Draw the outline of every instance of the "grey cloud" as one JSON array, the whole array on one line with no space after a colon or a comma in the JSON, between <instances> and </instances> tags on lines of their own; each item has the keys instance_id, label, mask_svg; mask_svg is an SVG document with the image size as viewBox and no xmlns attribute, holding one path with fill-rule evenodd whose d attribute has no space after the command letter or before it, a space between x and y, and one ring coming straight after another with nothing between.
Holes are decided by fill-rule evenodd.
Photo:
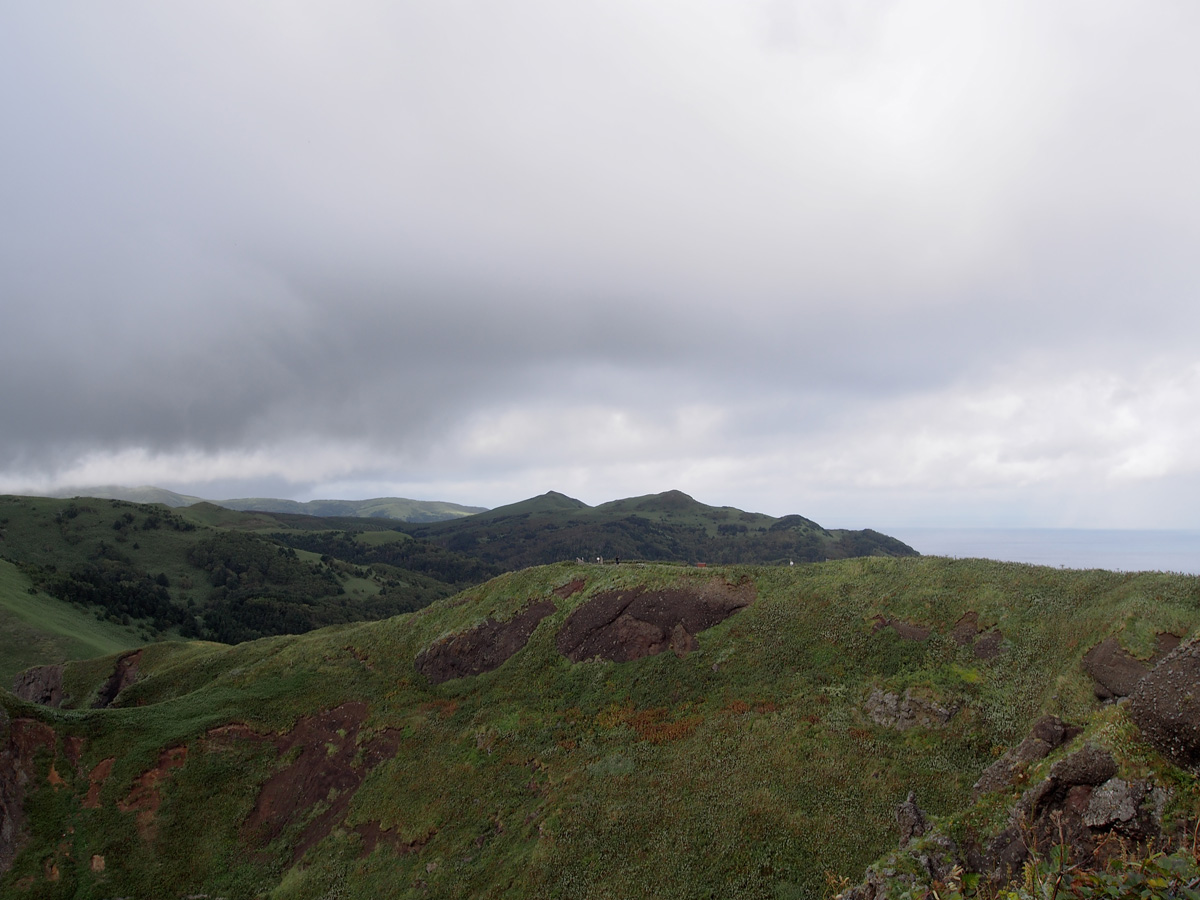
<instances>
[{"instance_id":1,"label":"grey cloud","mask_svg":"<svg viewBox=\"0 0 1200 900\"><path fill-rule=\"evenodd\" d=\"M427 460L443 440L494 410L522 409L550 416L581 401L652 420L692 404L719 406L744 437L717 449L731 458L761 442L813 441L887 405L964 386L988 386L1023 360L1054 356L1066 370L1193 357L1199 185L1190 156L1200 132L1200 114L1187 96L1198 69L1187 41L1196 14L1161 6L1170 23L1084 4L947 12L924 3L773 3L749 12L706 3L683 6L519 4L362 4L336 12L314 3L274 11L231 3L189 7L67 4L60 13L21 8L0 32L0 101L14 139L3 143L0 230L4 327L0 334L0 476L56 475L90 452L223 452L306 441L347 441L376 455L345 464L348 474Z\"/></svg>"}]
</instances>

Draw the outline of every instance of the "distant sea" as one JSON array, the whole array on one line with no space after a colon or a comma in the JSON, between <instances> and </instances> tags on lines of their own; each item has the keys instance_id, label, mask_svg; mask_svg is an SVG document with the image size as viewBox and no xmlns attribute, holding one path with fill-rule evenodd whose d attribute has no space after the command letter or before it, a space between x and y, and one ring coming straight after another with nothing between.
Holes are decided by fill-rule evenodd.
<instances>
[{"instance_id":1,"label":"distant sea","mask_svg":"<svg viewBox=\"0 0 1200 900\"><path fill-rule=\"evenodd\" d=\"M1166 530L1148 530L921 528L886 528L886 533L903 541L924 555L990 559L1078 569L1103 569L1128 572L1155 571L1200 574L1200 531Z\"/></svg>"}]
</instances>

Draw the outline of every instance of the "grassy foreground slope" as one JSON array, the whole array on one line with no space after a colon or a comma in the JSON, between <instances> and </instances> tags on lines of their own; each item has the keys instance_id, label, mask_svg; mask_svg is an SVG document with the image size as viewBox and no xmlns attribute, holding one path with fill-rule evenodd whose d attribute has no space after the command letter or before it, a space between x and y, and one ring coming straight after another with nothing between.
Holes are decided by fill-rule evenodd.
<instances>
[{"instance_id":1,"label":"grassy foreground slope","mask_svg":"<svg viewBox=\"0 0 1200 900\"><path fill-rule=\"evenodd\" d=\"M1 694L0 741L25 749L29 774L19 848L0 881L2 897L220 896L225 897L821 897L838 877L859 879L865 866L896 843L894 808L913 789L928 813L951 815L964 808L974 780L1045 711L1082 725L1121 717L1120 707L1100 708L1080 661L1088 649L1112 633L1133 655L1150 656L1158 633L1191 636L1200 625L1200 578L1151 574L1120 574L934 558L862 558L791 568L552 565L509 574L406 616L229 646L202 644L152 644L137 658L137 676L107 709L90 709L114 672L114 658L68 665L64 686L76 709L50 710ZM616 592L662 595L736 591L754 602L677 649L625 662L568 660L557 643L571 613ZM556 608L534 627L528 643L495 670L434 684L413 666L419 655L440 641L550 603ZM947 723L895 730L868 716L867 703L876 689L919 697L931 707L959 709ZM980 633L1000 635L994 657L982 658L953 634L970 612ZM1181 787L1171 803L1188 805L1193 796Z\"/></svg>"}]
</instances>

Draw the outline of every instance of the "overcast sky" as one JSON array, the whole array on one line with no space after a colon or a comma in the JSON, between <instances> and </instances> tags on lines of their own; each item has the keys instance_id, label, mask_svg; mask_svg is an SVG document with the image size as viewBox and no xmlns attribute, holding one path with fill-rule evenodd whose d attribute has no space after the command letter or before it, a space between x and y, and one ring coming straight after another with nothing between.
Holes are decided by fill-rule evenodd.
<instances>
[{"instance_id":1,"label":"overcast sky","mask_svg":"<svg viewBox=\"0 0 1200 900\"><path fill-rule=\"evenodd\" d=\"M677 487L708 503L813 518L828 526L954 525L1200 528L1200 18L1194 2L816 0L301 2L114 2L5 3L0 23L0 491L34 493L87 484L152 484L209 497L407 497L496 506L554 489L594 503Z\"/></svg>"}]
</instances>

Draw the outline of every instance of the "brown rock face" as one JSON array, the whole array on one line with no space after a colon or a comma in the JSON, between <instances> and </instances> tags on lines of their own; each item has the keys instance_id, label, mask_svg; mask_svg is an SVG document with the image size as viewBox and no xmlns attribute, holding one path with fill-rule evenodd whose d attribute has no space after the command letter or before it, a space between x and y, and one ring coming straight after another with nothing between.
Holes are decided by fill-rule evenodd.
<instances>
[{"instance_id":1,"label":"brown rock face","mask_svg":"<svg viewBox=\"0 0 1200 900\"><path fill-rule=\"evenodd\" d=\"M1101 785L1117 774L1117 765L1111 754L1099 748L1088 746L1061 759L1052 766L1050 772L1050 779L1064 786L1087 785Z\"/></svg>"},{"instance_id":2,"label":"brown rock face","mask_svg":"<svg viewBox=\"0 0 1200 900\"><path fill-rule=\"evenodd\" d=\"M1018 745L1007 752L984 772L973 787L973 798L1011 785L1021 770L1030 763L1045 757L1055 749L1078 735L1081 729L1076 726L1067 725L1055 716L1047 715L1038 720L1033 726L1029 735Z\"/></svg>"},{"instance_id":3,"label":"brown rock face","mask_svg":"<svg viewBox=\"0 0 1200 900\"><path fill-rule=\"evenodd\" d=\"M640 587L599 594L576 609L567 619L557 636L557 647L562 654L575 663L597 656L617 663L658 654L670 648L681 656L694 648L696 634L719 623L753 602L756 593L751 585L735 586L724 582L713 581L661 590L650 590Z\"/></svg>"},{"instance_id":4,"label":"brown rock face","mask_svg":"<svg viewBox=\"0 0 1200 900\"><path fill-rule=\"evenodd\" d=\"M137 679L138 668L143 651L139 650L124 655L119 658L111 675L99 692L97 699L93 704L93 708L106 708L112 705L120 693Z\"/></svg>"},{"instance_id":5,"label":"brown rock face","mask_svg":"<svg viewBox=\"0 0 1200 900\"><path fill-rule=\"evenodd\" d=\"M57 708L62 703L62 688L63 666L59 664L33 667L17 675L12 688L12 693L25 700L43 705Z\"/></svg>"},{"instance_id":6,"label":"brown rock face","mask_svg":"<svg viewBox=\"0 0 1200 900\"><path fill-rule=\"evenodd\" d=\"M1200 771L1200 689L1200 642L1192 642L1178 648L1167 656L1152 672L1142 679L1132 694L1129 705L1130 716L1153 746L1174 762L1195 772Z\"/></svg>"},{"instance_id":7,"label":"brown rock face","mask_svg":"<svg viewBox=\"0 0 1200 900\"><path fill-rule=\"evenodd\" d=\"M31 719L20 718L9 721L4 709L0 709L0 873L6 872L11 866L21 839L21 827L23 823L23 806L27 785L37 777L35 754L42 747L54 753L56 746L56 735L49 726Z\"/></svg>"},{"instance_id":8,"label":"brown rock face","mask_svg":"<svg viewBox=\"0 0 1200 900\"><path fill-rule=\"evenodd\" d=\"M881 616L876 616L872 631L877 632L890 626L903 640L918 641L923 641L928 639L931 633L930 628L896 619L891 619Z\"/></svg>"},{"instance_id":9,"label":"brown rock face","mask_svg":"<svg viewBox=\"0 0 1200 900\"><path fill-rule=\"evenodd\" d=\"M978 614L973 611L969 611L960 618L951 631L951 635L958 644L971 647L976 658L986 660L993 659L999 655L1002 649L1003 634L995 629L985 632L980 631L978 619Z\"/></svg>"},{"instance_id":10,"label":"brown rock face","mask_svg":"<svg viewBox=\"0 0 1200 900\"><path fill-rule=\"evenodd\" d=\"M551 600L542 600L526 609L511 620L502 623L490 618L477 627L434 643L417 657L415 666L431 683L439 684L452 679L480 674L497 668L525 646L536 627L542 619L556 611L556 605Z\"/></svg>"},{"instance_id":11,"label":"brown rock face","mask_svg":"<svg viewBox=\"0 0 1200 900\"><path fill-rule=\"evenodd\" d=\"M1083 658L1083 667L1095 681L1094 690L1098 699L1104 700L1132 695L1139 681L1179 643L1179 638L1169 634L1158 634L1156 653L1147 661L1139 660L1124 650L1115 636L1110 636L1091 649Z\"/></svg>"},{"instance_id":12,"label":"brown rock face","mask_svg":"<svg viewBox=\"0 0 1200 900\"><path fill-rule=\"evenodd\" d=\"M903 731L917 726L934 728L945 726L958 711L958 707L953 705L947 706L933 699L919 696L909 689L902 695L875 688L864 703L867 713L876 724Z\"/></svg>"},{"instance_id":13,"label":"brown rock face","mask_svg":"<svg viewBox=\"0 0 1200 900\"><path fill-rule=\"evenodd\" d=\"M303 827L293 851L293 861L298 859L343 820L353 797L366 775L379 764L395 754L399 737L389 729L366 741L358 742L359 731L368 711L365 703L353 701L328 711L300 719L291 731L275 740L280 759L291 760L263 784L253 810L243 825L243 835L251 846L262 848L280 836L288 825L319 804L323 808Z\"/></svg>"}]
</instances>

